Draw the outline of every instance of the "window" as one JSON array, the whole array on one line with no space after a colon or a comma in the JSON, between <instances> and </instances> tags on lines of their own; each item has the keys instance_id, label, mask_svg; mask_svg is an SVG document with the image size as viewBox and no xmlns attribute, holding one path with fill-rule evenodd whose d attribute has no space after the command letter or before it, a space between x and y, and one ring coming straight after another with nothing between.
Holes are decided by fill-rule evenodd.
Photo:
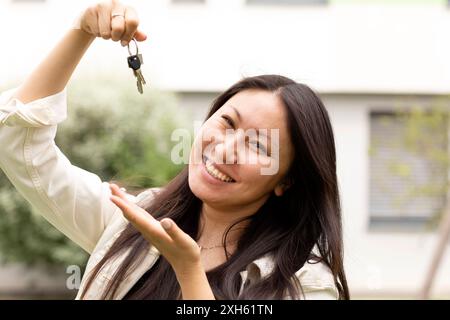
<instances>
[{"instance_id":1,"label":"window","mask_svg":"<svg viewBox=\"0 0 450 320\"><path fill-rule=\"evenodd\" d=\"M254 5L252 4L271 5L320 5L327 4L329 0L247 0L247 4Z\"/></svg>"},{"instance_id":2,"label":"window","mask_svg":"<svg viewBox=\"0 0 450 320\"><path fill-rule=\"evenodd\" d=\"M448 126L446 116L438 116L423 112L416 114L373 113L370 116L370 138L371 142L370 159L370 229L421 229L430 228L443 211L446 200L446 188L448 164L447 139Z\"/></svg>"}]
</instances>

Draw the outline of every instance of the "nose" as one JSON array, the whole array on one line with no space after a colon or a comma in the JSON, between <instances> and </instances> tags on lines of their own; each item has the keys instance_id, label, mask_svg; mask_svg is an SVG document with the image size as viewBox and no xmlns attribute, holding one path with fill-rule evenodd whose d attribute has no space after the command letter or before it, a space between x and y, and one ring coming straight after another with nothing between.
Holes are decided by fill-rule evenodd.
<instances>
[{"instance_id":1,"label":"nose","mask_svg":"<svg viewBox=\"0 0 450 320\"><path fill-rule=\"evenodd\" d=\"M239 154L240 150L239 151L240 142L243 137L242 133L238 130L230 134L226 134L221 142L216 145L215 150L215 156L217 163L230 164L234 164L238 163Z\"/></svg>"}]
</instances>

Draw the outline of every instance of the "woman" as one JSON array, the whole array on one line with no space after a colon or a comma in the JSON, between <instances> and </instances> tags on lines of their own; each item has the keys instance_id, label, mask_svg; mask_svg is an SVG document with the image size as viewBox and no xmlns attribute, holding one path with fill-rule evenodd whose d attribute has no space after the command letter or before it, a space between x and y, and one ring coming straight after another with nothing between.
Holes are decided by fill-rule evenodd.
<instances>
[{"instance_id":1,"label":"woman","mask_svg":"<svg viewBox=\"0 0 450 320\"><path fill-rule=\"evenodd\" d=\"M116 185L103 182L94 174L72 165L54 144L57 125L66 117L65 86L84 53L96 37L120 41L124 47L133 39L144 42L146 35L137 29L139 24L136 12L116 1L110 1L86 9L73 28L19 88L4 93L0 99L0 144L5 147L0 155L0 166L19 192L51 223L91 254L77 298L88 299L348 299L349 295L343 265L342 232L333 132L327 113L321 101L308 87L281 76L267 75L243 79L220 95L215 101L193 145L188 166L164 187L145 191L136 197L127 194Z\"/></svg>"}]
</instances>

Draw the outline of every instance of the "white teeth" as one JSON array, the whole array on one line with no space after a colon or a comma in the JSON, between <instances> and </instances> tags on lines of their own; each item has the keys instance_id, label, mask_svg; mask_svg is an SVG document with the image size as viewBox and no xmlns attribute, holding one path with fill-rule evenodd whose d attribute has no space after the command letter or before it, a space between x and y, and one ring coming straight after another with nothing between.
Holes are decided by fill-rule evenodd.
<instances>
[{"instance_id":1,"label":"white teeth","mask_svg":"<svg viewBox=\"0 0 450 320\"><path fill-rule=\"evenodd\" d=\"M209 159L207 159L205 165L206 163L206 168L209 174L220 180L225 182L229 182L233 181L232 178L229 177L215 168L212 163Z\"/></svg>"}]
</instances>

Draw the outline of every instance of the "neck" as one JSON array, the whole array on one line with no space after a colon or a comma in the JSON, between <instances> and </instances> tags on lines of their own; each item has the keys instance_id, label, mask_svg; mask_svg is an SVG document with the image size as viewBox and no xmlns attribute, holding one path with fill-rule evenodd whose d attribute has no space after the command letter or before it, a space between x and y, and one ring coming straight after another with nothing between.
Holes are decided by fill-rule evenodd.
<instances>
[{"instance_id":1,"label":"neck","mask_svg":"<svg viewBox=\"0 0 450 320\"><path fill-rule=\"evenodd\" d=\"M198 243L204 246L213 246L222 244L223 235L227 229L237 221L254 213L258 210L260 204L255 204L245 207L241 206L238 208L219 208L203 203L202 205L199 224L199 238ZM249 221L245 219L245 221L240 222L233 226L228 233L226 243L234 243L239 240L244 228L248 225Z\"/></svg>"}]
</instances>

